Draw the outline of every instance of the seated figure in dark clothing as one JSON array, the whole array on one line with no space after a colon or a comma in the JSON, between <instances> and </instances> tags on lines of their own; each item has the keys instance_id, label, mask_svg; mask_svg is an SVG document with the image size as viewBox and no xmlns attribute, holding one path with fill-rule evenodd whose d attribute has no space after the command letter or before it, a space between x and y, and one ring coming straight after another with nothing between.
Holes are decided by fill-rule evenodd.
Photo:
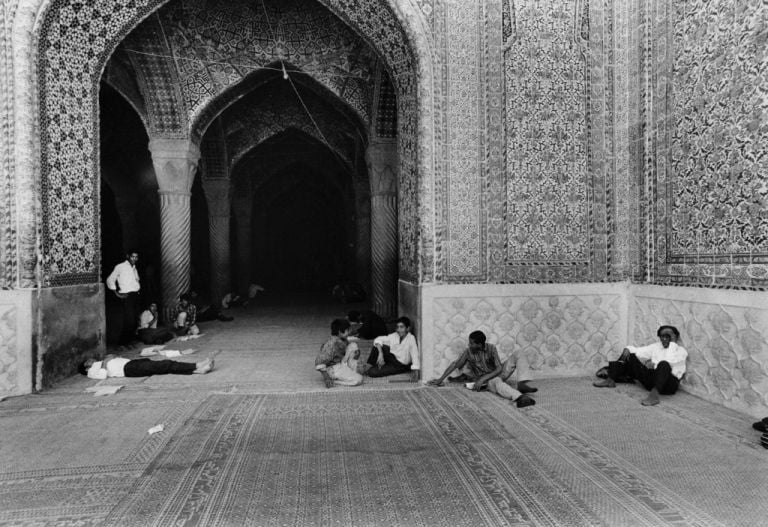
<instances>
[{"instance_id":1,"label":"seated figure in dark clothing","mask_svg":"<svg viewBox=\"0 0 768 527\"><path fill-rule=\"evenodd\" d=\"M639 381L650 392L647 398L642 401L642 405L649 406L660 404L659 394L665 394L670 395L675 393L686 370L687 350L676 343L681 335L675 326L664 325L657 330L658 342L642 347L629 346L624 348L618 361L609 362L605 380L592 383L597 387L615 387L616 382Z\"/></svg>"},{"instance_id":2,"label":"seated figure in dark clothing","mask_svg":"<svg viewBox=\"0 0 768 527\"><path fill-rule=\"evenodd\" d=\"M195 305L196 311L196 322L202 322L215 320L226 321L232 321L233 317L226 315L220 310L211 305L203 296L195 291L193 290L188 292L188 297L190 302Z\"/></svg>"},{"instance_id":3,"label":"seated figure in dark clothing","mask_svg":"<svg viewBox=\"0 0 768 527\"><path fill-rule=\"evenodd\" d=\"M368 360L369 369L364 374L370 377L382 377L412 371L415 376L420 368L420 356L418 346L414 335L410 332L411 326L410 318L400 317L396 324L396 331L389 335L380 336L376 338Z\"/></svg>"},{"instance_id":4,"label":"seated figure in dark clothing","mask_svg":"<svg viewBox=\"0 0 768 527\"><path fill-rule=\"evenodd\" d=\"M152 344L154 345L163 344L175 338L175 334L168 329L163 327L158 327L158 311L157 304L152 301L141 314L139 318L139 326L137 333L140 340L145 344Z\"/></svg>"},{"instance_id":5,"label":"seated figure in dark clothing","mask_svg":"<svg viewBox=\"0 0 768 527\"><path fill-rule=\"evenodd\" d=\"M368 340L372 340L380 336L387 335L388 333L386 325L384 321L378 314L371 310L357 311L352 311L348 312L347 319L351 324L362 324L357 327L353 327L349 335Z\"/></svg>"}]
</instances>

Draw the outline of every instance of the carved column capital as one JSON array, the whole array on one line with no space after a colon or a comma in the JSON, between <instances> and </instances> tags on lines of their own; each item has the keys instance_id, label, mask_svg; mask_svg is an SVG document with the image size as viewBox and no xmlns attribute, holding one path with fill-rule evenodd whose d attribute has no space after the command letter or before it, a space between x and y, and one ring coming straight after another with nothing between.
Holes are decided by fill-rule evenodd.
<instances>
[{"instance_id":1,"label":"carved column capital","mask_svg":"<svg viewBox=\"0 0 768 527\"><path fill-rule=\"evenodd\" d=\"M149 143L149 149L151 153L157 179L160 194L191 194L191 188L200 158L200 150L197 144L187 139L152 138Z\"/></svg>"}]
</instances>

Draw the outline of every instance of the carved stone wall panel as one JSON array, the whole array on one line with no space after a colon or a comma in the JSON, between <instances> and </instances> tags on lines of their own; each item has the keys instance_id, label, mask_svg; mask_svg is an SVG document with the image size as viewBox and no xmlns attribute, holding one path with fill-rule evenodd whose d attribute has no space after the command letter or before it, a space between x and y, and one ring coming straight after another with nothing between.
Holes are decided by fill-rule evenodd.
<instances>
[{"instance_id":1,"label":"carved stone wall panel","mask_svg":"<svg viewBox=\"0 0 768 527\"><path fill-rule=\"evenodd\" d=\"M491 199L503 200L504 249L507 280L518 282L599 281L609 279L611 249L609 227L614 221L613 80L612 76L613 2L602 2L503 0L504 67L506 86L506 179L503 193L493 193ZM492 203L489 210L497 210L498 204ZM494 264L501 251L496 247Z\"/></svg>"},{"instance_id":2,"label":"carved stone wall panel","mask_svg":"<svg viewBox=\"0 0 768 527\"><path fill-rule=\"evenodd\" d=\"M19 379L19 375L30 375L31 372L19 371L18 367L19 357L17 327L17 311L15 305L0 305L0 396L7 394L14 394L18 391Z\"/></svg>"},{"instance_id":3,"label":"carved stone wall panel","mask_svg":"<svg viewBox=\"0 0 768 527\"><path fill-rule=\"evenodd\" d=\"M719 291L713 291L703 298L698 289L673 288L662 291L636 286L632 301L631 340L637 344L657 341L656 329L664 324L673 324L681 331L681 343L689 353L686 375L682 385L685 390L717 403L761 417L766 415L768 408L768 310L760 293L745 294L723 291L722 299L714 298ZM675 291L685 291L676 296Z\"/></svg>"},{"instance_id":4,"label":"carved stone wall panel","mask_svg":"<svg viewBox=\"0 0 768 527\"><path fill-rule=\"evenodd\" d=\"M0 71L4 73L0 77L0 287L11 287L17 283L16 271L17 267L16 258L15 205L15 197L13 181L14 167L11 152L13 143L14 123L12 92L13 65L12 60L11 25L15 8L15 2L11 2L0 14Z\"/></svg>"},{"instance_id":5,"label":"carved stone wall panel","mask_svg":"<svg viewBox=\"0 0 768 527\"><path fill-rule=\"evenodd\" d=\"M546 295L524 294L519 296L455 297L435 298L423 309L432 311L430 324L433 335L433 370L424 374L429 378L441 374L466 346L469 333L475 329L485 332L489 341L498 345L503 361L513 349L524 353L538 375L575 375L595 371L617 349L621 349L624 340L621 319L623 294L586 294L582 295L560 294Z\"/></svg>"},{"instance_id":6,"label":"carved stone wall panel","mask_svg":"<svg viewBox=\"0 0 768 527\"><path fill-rule=\"evenodd\" d=\"M644 75L653 81L643 94L647 111L644 115L651 152L644 164L643 221L649 236L645 259L654 283L762 289L768 286L768 218L764 212L768 206L768 187L765 183L768 161L764 153L768 138L768 100L760 87L764 85L767 66L761 55L765 47L764 27L768 14L768 5L742 0L715 3L700 1L670 4L656 0L648 0L643 4L648 22L642 52L653 59L643 63Z\"/></svg>"}]
</instances>

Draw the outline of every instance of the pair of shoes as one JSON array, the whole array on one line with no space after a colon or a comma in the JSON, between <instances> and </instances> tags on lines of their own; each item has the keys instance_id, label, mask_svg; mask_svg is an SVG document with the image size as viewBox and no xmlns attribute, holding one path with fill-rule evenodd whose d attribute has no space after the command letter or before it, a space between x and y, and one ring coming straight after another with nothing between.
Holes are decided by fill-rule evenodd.
<instances>
[{"instance_id":1,"label":"pair of shoes","mask_svg":"<svg viewBox=\"0 0 768 527\"><path fill-rule=\"evenodd\" d=\"M522 381L524 382L518 382L517 389L523 394L531 393L535 393L539 390L537 388L529 386L526 381Z\"/></svg>"},{"instance_id":2,"label":"pair of shoes","mask_svg":"<svg viewBox=\"0 0 768 527\"><path fill-rule=\"evenodd\" d=\"M595 374L598 378L605 379L609 378L608 377L608 367L607 366L600 368Z\"/></svg>"},{"instance_id":3,"label":"pair of shoes","mask_svg":"<svg viewBox=\"0 0 768 527\"><path fill-rule=\"evenodd\" d=\"M601 381L597 381L593 382L593 386L601 388L615 388L616 384L612 379L608 378Z\"/></svg>"},{"instance_id":4,"label":"pair of shoes","mask_svg":"<svg viewBox=\"0 0 768 527\"><path fill-rule=\"evenodd\" d=\"M761 420L756 422L752 424L753 429L754 429L760 432L764 433L768 432L768 417L766 417Z\"/></svg>"},{"instance_id":5,"label":"pair of shoes","mask_svg":"<svg viewBox=\"0 0 768 527\"><path fill-rule=\"evenodd\" d=\"M516 404L518 408L523 408L529 406L535 405L536 403L534 399L526 395L522 395L516 400Z\"/></svg>"}]
</instances>

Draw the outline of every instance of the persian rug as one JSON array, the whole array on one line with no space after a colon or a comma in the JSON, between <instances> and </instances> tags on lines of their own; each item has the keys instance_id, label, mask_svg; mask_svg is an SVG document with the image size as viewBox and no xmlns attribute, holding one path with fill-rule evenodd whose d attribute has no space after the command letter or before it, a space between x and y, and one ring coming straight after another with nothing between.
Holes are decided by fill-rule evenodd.
<instances>
[{"instance_id":1,"label":"persian rug","mask_svg":"<svg viewBox=\"0 0 768 527\"><path fill-rule=\"evenodd\" d=\"M539 442L548 440L537 421L536 407L522 411L488 394L471 394L464 389L424 389L402 391L330 392L309 394L211 395L195 411L139 477L119 505L110 511L103 524L119 526L176 525L262 526L349 525L461 526L466 525L563 526L610 525L719 525L717 521L689 505L672 490L630 470L609 453L596 449L584 458L585 445L577 444L578 456L568 445L552 439L550 453L534 452L528 445L525 433L515 434L515 425L527 422Z\"/></svg>"}]
</instances>

